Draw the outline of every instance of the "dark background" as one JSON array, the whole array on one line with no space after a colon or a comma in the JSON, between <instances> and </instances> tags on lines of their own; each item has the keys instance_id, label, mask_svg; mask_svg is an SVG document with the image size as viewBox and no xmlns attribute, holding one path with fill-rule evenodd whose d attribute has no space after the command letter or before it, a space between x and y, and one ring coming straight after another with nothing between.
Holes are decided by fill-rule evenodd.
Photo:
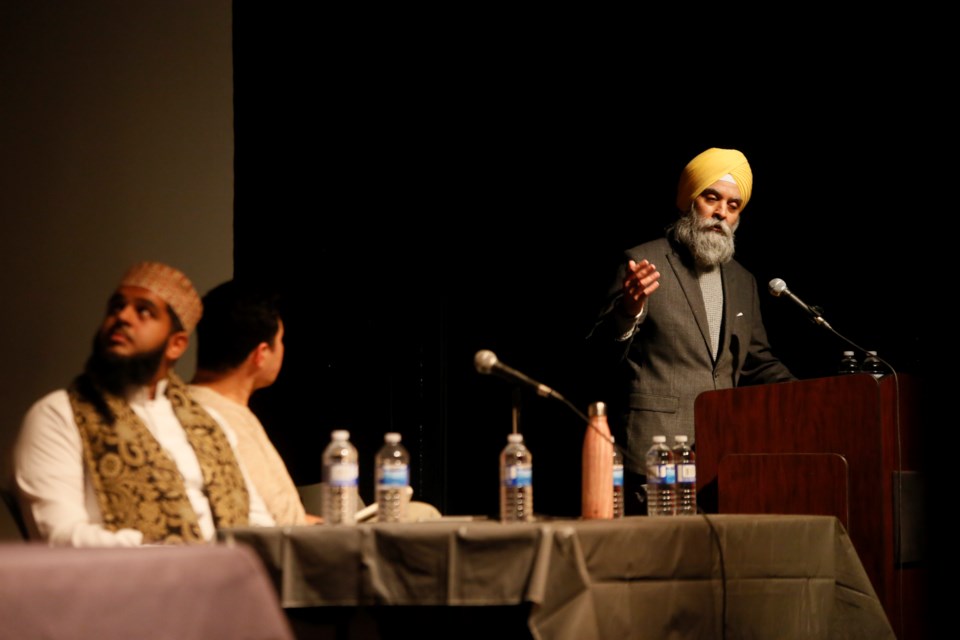
<instances>
[{"instance_id":1,"label":"dark background","mask_svg":"<svg viewBox=\"0 0 960 640\"><path fill-rule=\"evenodd\" d=\"M399 431L412 456L414 493L447 514L496 514L497 460L511 426L511 385L473 370L474 352L491 348L501 360L560 391L583 411L609 388L586 356L584 342L623 249L658 236L674 218L675 185L685 162L709 146L736 148L746 153L754 172L754 190L737 235L737 259L753 272L763 293L769 280L779 276L807 303L819 305L834 328L865 349L874 349L899 372L924 375L926 351L936 341L927 289L937 231L922 227L936 203L927 202L944 133L933 109L905 109L878 98L869 76L817 82L815 73L762 87L723 69L692 79L687 87L656 86L635 58L579 57L574 63L557 55L485 55L452 45L426 53L416 42L396 49L362 39L331 47L312 24L234 6L236 154L235 276L260 277L280 286L285 298L287 360L276 385L255 395L253 402L298 485L320 481L320 455L334 428L348 428L360 452L362 498L372 500L373 457L386 431ZM579 516L580 456L585 426L567 407L522 391L521 429L534 456L537 513ZM846 344L808 321L789 301L763 295L763 313L775 353L801 378L832 375ZM914 83L910 96L924 101L924 87Z\"/></svg>"}]
</instances>

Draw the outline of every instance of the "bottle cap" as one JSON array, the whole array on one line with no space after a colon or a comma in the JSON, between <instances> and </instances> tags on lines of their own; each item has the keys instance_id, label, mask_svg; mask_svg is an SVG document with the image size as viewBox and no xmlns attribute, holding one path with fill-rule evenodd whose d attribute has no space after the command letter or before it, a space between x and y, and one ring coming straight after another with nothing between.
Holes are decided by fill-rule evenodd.
<instances>
[{"instance_id":1,"label":"bottle cap","mask_svg":"<svg viewBox=\"0 0 960 640\"><path fill-rule=\"evenodd\" d=\"M335 430L331 432L331 440L349 440L349 430Z\"/></svg>"},{"instance_id":2,"label":"bottle cap","mask_svg":"<svg viewBox=\"0 0 960 640\"><path fill-rule=\"evenodd\" d=\"M512 433L507 436L508 443L523 443L523 438L522 434L516 433Z\"/></svg>"},{"instance_id":3,"label":"bottle cap","mask_svg":"<svg viewBox=\"0 0 960 640\"><path fill-rule=\"evenodd\" d=\"M398 444L401 440L401 434L396 432L389 432L384 435L384 441L389 444Z\"/></svg>"},{"instance_id":4,"label":"bottle cap","mask_svg":"<svg viewBox=\"0 0 960 640\"><path fill-rule=\"evenodd\" d=\"M688 436L684 435L675 435L675 441L679 443L686 443L688 440Z\"/></svg>"},{"instance_id":5,"label":"bottle cap","mask_svg":"<svg viewBox=\"0 0 960 640\"><path fill-rule=\"evenodd\" d=\"M654 435L652 439L654 443L665 443L667 438L663 435Z\"/></svg>"},{"instance_id":6,"label":"bottle cap","mask_svg":"<svg viewBox=\"0 0 960 640\"><path fill-rule=\"evenodd\" d=\"M855 355L854 352L855 351L851 351L847 350L849 351L843 351L843 356L846 357L852 357Z\"/></svg>"},{"instance_id":7,"label":"bottle cap","mask_svg":"<svg viewBox=\"0 0 960 640\"><path fill-rule=\"evenodd\" d=\"M596 402L589 405L588 410L588 414L590 417L599 416L607 416L606 405L604 402Z\"/></svg>"}]
</instances>

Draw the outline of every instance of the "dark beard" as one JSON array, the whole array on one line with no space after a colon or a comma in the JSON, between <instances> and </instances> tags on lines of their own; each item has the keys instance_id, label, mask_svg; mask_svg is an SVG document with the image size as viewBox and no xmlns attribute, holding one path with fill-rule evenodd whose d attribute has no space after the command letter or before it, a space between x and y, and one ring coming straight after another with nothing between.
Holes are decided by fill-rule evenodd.
<instances>
[{"instance_id":1,"label":"dark beard","mask_svg":"<svg viewBox=\"0 0 960 640\"><path fill-rule=\"evenodd\" d=\"M688 248L697 265L701 269L709 271L730 261L735 253L734 233L736 226L732 228L724 222L712 219L701 218L693 208L692 210L675 222L669 229L675 239ZM723 226L724 234L719 234L709 229L719 225Z\"/></svg>"},{"instance_id":2,"label":"dark beard","mask_svg":"<svg viewBox=\"0 0 960 640\"><path fill-rule=\"evenodd\" d=\"M122 396L126 394L129 389L146 385L152 381L163 361L166 345L162 345L156 350L131 356L118 356L104 349L99 333L95 336L93 352L87 362L85 369L86 373L91 376L99 387L112 394Z\"/></svg>"}]
</instances>

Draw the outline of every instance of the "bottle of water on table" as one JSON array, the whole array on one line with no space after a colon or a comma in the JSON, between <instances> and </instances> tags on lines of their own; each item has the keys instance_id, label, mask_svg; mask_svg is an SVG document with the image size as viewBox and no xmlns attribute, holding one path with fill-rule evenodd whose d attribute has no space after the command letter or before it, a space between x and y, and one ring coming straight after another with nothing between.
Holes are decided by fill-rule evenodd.
<instances>
[{"instance_id":1,"label":"bottle of water on table","mask_svg":"<svg viewBox=\"0 0 960 640\"><path fill-rule=\"evenodd\" d=\"M610 440L613 441L613 463L612 472L613 478L613 518L623 518L625 513L624 502L624 471L623 456L612 435Z\"/></svg>"},{"instance_id":2,"label":"bottle of water on table","mask_svg":"<svg viewBox=\"0 0 960 640\"><path fill-rule=\"evenodd\" d=\"M838 374L855 374L860 372L860 365L856 359L854 351L849 350L844 351L838 367Z\"/></svg>"},{"instance_id":3,"label":"bottle of water on table","mask_svg":"<svg viewBox=\"0 0 960 640\"><path fill-rule=\"evenodd\" d=\"M502 522L532 522L533 516L532 455L524 445L522 434L508 434L508 444L503 450L500 457L500 518Z\"/></svg>"},{"instance_id":4,"label":"bottle of water on table","mask_svg":"<svg viewBox=\"0 0 960 640\"><path fill-rule=\"evenodd\" d=\"M378 521L383 522L400 522L406 519L406 509L409 497L409 454L401 442L401 434L393 432L384 434L384 444L375 456L376 482L376 499L378 507Z\"/></svg>"},{"instance_id":5,"label":"bottle of water on table","mask_svg":"<svg viewBox=\"0 0 960 640\"><path fill-rule=\"evenodd\" d=\"M322 500L322 516L325 524L354 525L358 501L358 452L349 439L349 430L334 430L331 434L331 441L324 450L322 458L323 469Z\"/></svg>"},{"instance_id":6,"label":"bottle of water on table","mask_svg":"<svg viewBox=\"0 0 960 640\"><path fill-rule=\"evenodd\" d=\"M653 438L653 443L646 455L646 479L647 515L676 515L676 469L672 450L666 444L666 436L656 434Z\"/></svg>"},{"instance_id":7,"label":"bottle of water on table","mask_svg":"<svg viewBox=\"0 0 960 640\"><path fill-rule=\"evenodd\" d=\"M696 482L696 464L695 453L689 445L687 435L676 435L673 450L676 472L676 511L677 515L696 515L697 511L696 496L697 487Z\"/></svg>"}]
</instances>

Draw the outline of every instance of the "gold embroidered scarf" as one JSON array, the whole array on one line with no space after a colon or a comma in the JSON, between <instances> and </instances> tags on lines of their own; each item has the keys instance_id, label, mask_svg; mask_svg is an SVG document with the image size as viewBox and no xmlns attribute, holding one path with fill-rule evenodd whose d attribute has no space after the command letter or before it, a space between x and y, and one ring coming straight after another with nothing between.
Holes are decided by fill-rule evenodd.
<instances>
[{"instance_id":1,"label":"gold embroidered scarf","mask_svg":"<svg viewBox=\"0 0 960 640\"><path fill-rule=\"evenodd\" d=\"M144 543L187 543L204 542L196 515L186 494L182 477L176 465L125 400L98 388L89 376L82 375L75 380L68 393L83 445L84 460L92 481L106 528L112 531L127 528L141 530ZM166 395L197 457L204 480L204 487L217 527L243 526L248 523L249 499L244 478L226 436L212 417L190 398L182 381L172 371L168 378Z\"/></svg>"}]
</instances>

